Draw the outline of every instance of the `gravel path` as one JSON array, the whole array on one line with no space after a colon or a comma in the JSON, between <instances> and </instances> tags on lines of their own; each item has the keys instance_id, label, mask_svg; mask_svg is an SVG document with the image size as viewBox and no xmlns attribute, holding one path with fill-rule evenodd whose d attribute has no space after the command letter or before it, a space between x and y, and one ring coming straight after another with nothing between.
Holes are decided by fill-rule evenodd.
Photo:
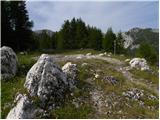
<instances>
[{"instance_id":1,"label":"gravel path","mask_svg":"<svg viewBox=\"0 0 160 120\"><path fill-rule=\"evenodd\" d=\"M106 61L112 64L122 65L125 63L117 59L109 57L104 57L97 55L89 55L89 56L82 54L67 55L63 55L55 54L56 55L51 55L55 61L66 61L70 60L75 61L83 59L97 59ZM40 57L33 57L34 60L36 60Z\"/></svg>"}]
</instances>

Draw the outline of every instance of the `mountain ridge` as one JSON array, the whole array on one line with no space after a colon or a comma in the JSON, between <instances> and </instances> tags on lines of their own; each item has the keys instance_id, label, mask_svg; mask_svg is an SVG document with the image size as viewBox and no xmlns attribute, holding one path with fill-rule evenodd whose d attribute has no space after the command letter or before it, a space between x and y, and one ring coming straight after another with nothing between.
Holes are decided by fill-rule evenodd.
<instances>
[{"instance_id":1,"label":"mountain ridge","mask_svg":"<svg viewBox=\"0 0 160 120\"><path fill-rule=\"evenodd\" d=\"M127 31L128 32L123 32L122 35L123 39L125 40L124 45L125 48L128 48L132 50L138 48L139 46L142 42L146 42L152 46L152 48L153 46L158 53L159 46L158 48L159 42L159 29L151 28L140 28L136 27L134 28L133 28Z\"/></svg>"}]
</instances>

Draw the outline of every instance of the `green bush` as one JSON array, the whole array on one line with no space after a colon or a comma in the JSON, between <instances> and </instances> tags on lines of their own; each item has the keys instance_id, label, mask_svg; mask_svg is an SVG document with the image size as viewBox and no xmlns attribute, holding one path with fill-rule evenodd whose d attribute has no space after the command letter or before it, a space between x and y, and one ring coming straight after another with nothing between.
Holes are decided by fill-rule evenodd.
<instances>
[{"instance_id":1,"label":"green bush","mask_svg":"<svg viewBox=\"0 0 160 120\"><path fill-rule=\"evenodd\" d=\"M145 59L151 63L152 64L156 64L158 61L158 55L156 53L155 49L149 44L145 42L142 42L140 45L139 49L137 49L136 54L136 56L145 58Z\"/></svg>"}]
</instances>

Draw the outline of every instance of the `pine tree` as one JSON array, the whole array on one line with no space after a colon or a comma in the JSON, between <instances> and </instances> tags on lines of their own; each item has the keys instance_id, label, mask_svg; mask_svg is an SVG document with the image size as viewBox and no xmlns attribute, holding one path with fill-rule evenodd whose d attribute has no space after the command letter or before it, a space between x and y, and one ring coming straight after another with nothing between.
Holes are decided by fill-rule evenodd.
<instances>
[{"instance_id":1,"label":"pine tree","mask_svg":"<svg viewBox=\"0 0 160 120\"><path fill-rule=\"evenodd\" d=\"M72 49L77 47L76 42L76 31L77 23L75 18L73 18L70 23L70 40L68 41L70 41L69 45L70 43L70 48Z\"/></svg>"},{"instance_id":2,"label":"pine tree","mask_svg":"<svg viewBox=\"0 0 160 120\"><path fill-rule=\"evenodd\" d=\"M2 1L2 21L3 25L2 26L2 45L5 45L3 44L10 46L14 49L19 50L25 50L31 47L32 43L32 34L31 27L33 26L33 22L30 22L29 19L28 13L26 9L26 6L25 1L14 1L16 2L10 1Z\"/></svg>"},{"instance_id":3,"label":"pine tree","mask_svg":"<svg viewBox=\"0 0 160 120\"><path fill-rule=\"evenodd\" d=\"M61 37L60 35L61 40L58 42L63 42L59 44L63 44L63 48L66 49L70 49L71 47L71 40L70 42L71 38L71 34L69 33L71 33L70 28L70 24L69 20L66 20L64 24L62 26L62 30L61 28L60 33Z\"/></svg>"},{"instance_id":4,"label":"pine tree","mask_svg":"<svg viewBox=\"0 0 160 120\"><path fill-rule=\"evenodd\" d=\"M26 9L26 5L25 1L18 1L14 2L11 2L11 19L12 17L11 22L12 20L11 24L12 28L14 31L15 32L14 37L17 43L17 45L16 43L18 49L21 50L26 49L30 47L32 40L31 42L32 37L31 39L32 33L31 28L33 25L33 23L29 21L29 18L28 13Z\"/></svg>"},{"instance_id":5,"label":"pine tree","mask_svg":"<svg viewBox=\"0 0 160 120\"><path fill-rule=\"evenodd\" d=\"M4 46L9 46L13 47L13 43L14 41L12 39L12 34L13 32L10 21L11 17L10 19L10 11L11 13L10 7L10 3L8 2L1 1L1 26L2 24L1 31L2 29L1 33L2 37L1 35L1 43L2 41L1 45L3 46L6 45Z\"/></svg>"},{"instance_id":6,"label":"pine tree","mask_svg":"<svg viewBox=\"0 0 160 120\"><path fill-rule=\"evenodd\" d=\"M156 64L154 63L158 62L158 58L156 52L156 51L151 45L146 42L143 42L139 45L141 46L137 49L136 54L136 56L144 58L152 64ZM147 53L146 51L147 49Z\"/></svg>"},{"instance_id":7,"label":"pine tree","mask_svg":"<svg viewBox=\"0 0 160 120\"><path fill-rule=\"evenodd\" d=\"M117 34L116 43L116 53L119 54L124 53L125 52L124 45L124 39L123 39L121 31Z\"/></svg>"},{"instance_id":8,"label":"pine tree","mask_svg":"<svg viewBox=\"0 0 160 120\"><path fill-rule=\"evenodd\" d=\"M116 35L113 33L112 28L108 28L108 29L103 40L103 41L102 45L104 50L108 51L113 53L114 49L114 40L116 39Z\"/></svg>"},{"instance_id":9,"label":"pine tree","mask_svg":"<svg viewBox=\"0 0 160 120\"><path fill-rule=\"evenodd\" d=\"M77 18L76 24L77 22L76 36L76 41L78 48L86 48L88 43L87 36L87 29L85 24L81 19L80 17L78 20Z\"/></svg>"},{"instance_id":10,"label":"pine tree","mask_svg":"<svg viewBox=\"0 0 160 120\"><path fill-rule=\"evenodd\" d=\"M91 48L98 50L100 50L102 47L102 40L103 36L101 30L100 30L95 27L89 27L88 25L88 47Z\"/></svg>"}]
</instances>

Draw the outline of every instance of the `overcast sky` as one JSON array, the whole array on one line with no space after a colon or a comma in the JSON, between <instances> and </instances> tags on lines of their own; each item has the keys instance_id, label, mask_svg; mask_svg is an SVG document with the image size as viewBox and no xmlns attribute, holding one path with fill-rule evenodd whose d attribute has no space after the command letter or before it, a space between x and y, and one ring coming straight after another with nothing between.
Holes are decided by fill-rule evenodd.
<instances>
[{"instance_id":1,"label":"overcast sky","mask_svg":"<svg viewBox=\"0 0 160 120\"><path fill-rule=\"evenodd\" d=\"M144 28L148 27L153 28L158 28L158 17L159 13L158 12L158 1L153 0L155 1L149 2L135 2L137 1L131 2L121 2L109 2L105 1L97 2L82 2L84 1L78 2L68 2L44 1L27 1L27 11L28 9L30 19L33 20L34 24L33 30L44 29L49 29L53 31L57 31L59 30L66 19L72 19L73 17L77 18L81 18L85 23L100 28L105 33L108 27L112 27L115 32L118 32L119 30L126 31L134 27L140 27Z\"/></svg>"}]
</instances>

